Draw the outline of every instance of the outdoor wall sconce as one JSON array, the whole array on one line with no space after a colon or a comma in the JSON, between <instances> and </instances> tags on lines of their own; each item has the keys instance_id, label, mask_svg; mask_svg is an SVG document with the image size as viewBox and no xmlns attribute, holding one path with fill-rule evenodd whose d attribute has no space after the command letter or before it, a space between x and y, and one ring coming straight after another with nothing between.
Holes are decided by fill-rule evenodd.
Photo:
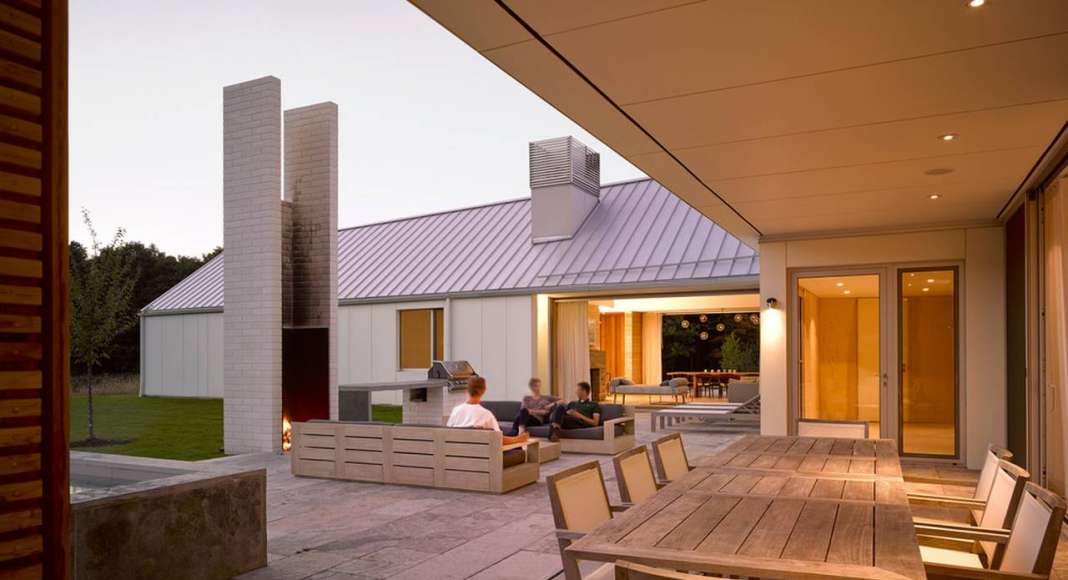
<instances>
[{"instance_id":1,"label":"outdoor wall sconce","mask_svg":"<svg viewBox=\"0 0 1068 580\"><path fill-rule=\"evenodd\" d=\"M769 297L766 301L766 306L767 304L768 308L774 309L777 307L778 303L777 299L773 297Z\"/></svg>"}]
</instances>

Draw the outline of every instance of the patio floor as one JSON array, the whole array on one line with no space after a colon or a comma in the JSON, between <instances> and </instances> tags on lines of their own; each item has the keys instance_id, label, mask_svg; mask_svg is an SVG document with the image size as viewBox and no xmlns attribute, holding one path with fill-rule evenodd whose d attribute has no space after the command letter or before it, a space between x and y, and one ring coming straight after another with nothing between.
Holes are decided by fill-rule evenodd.
<instances>
[{"instance_id":1,"label":"patio floor","mask_svg":"<svg viewBox=\"0 0 1068 580\"><path fill-rule=\"evenodd\" d=\"M562 572L544 476L587 461L600 459L613 501L619 501L610 456L563 454L560 459L542 465L540 482L504 495L292 477L287 457L270 454L257 454L211 460L245 466L264 465L268 472L268 567L238 577L242 580L285 579L343 580L392 579L549 579ZM690 460L713 453L743 432L712 433L685 427L681 429ZM663 433L650 433L647 413L637 414L637 439L647 444Z\"/></svg>"},{"instance_id":2,"label":"patio floor","mask_svg":"<svg viewBox=\"0 0 1068 580\"><path fill-rule=\"evenodd\" d=\"M610 457L566 454L558 460L542 465L542 478L538 483L502 496L436 489L301 478L290 476L287 457L260 453L211 461L245 466L262 465L268 469L268 567L238 577L242 580L284 579L343 580L396 579L547 579L563 575L543 476L592 459L600 460L614 502L619 499ZM714 453L745 432L710 432L695 426L683 425L680 429L690 460ZM1068 540L1062 540L1052 579L1068 580ZM649 432L648 414L639 412L636 420L638 441L647 444L662 434Z\"/></svg>"}]
</instances>

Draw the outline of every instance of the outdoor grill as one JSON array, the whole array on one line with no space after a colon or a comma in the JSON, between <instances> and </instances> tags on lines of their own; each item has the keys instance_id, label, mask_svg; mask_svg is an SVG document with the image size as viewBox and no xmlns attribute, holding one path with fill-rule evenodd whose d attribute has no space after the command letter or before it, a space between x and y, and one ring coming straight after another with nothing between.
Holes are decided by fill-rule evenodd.
<instances>
[{"instance_id":1,"label":"outdoor grill","mask_svg":"<svg viewBox=\"0 0 1068 580\"><path fill-rule=\"evenodd\" d=\"M466 390L468 380L477 374L471 364L465 360L451 360L449 361L433 361L425 379L402 381L380 382L339 385L339 415L341 420L352 420L365 421L371 419L371 393L381 391L405 391L403 399L407 410L410 404L426 403L431 400L430 391L438 388L446 394ZM441 411L435 410L431 413L438 416Z\"/></svg>"}]
</instances>

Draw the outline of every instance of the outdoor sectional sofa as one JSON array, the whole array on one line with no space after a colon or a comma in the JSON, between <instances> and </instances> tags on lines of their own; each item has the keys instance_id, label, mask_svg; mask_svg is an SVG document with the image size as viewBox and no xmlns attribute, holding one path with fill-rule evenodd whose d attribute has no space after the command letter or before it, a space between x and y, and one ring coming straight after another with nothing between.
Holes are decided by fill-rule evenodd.
<instances>
[{"instance_id":1,"label":"outdoor sectional sofa","mask_svg":"<svg viewBox=\"0 0 1068 580\"><path fill-rule=\"evenodd\" d=\"M294 475L303 476L499 493L504 493L535 482L539 476L539 442L533 439L525 444L503 445L501 433L485 430L363 422L311 421L292 424L291 470Z\"/></svg>"},{"instance_id":2,"label":"outdoor sectional sofa","mask_svg":"<svg viewBox=\"0 0 1068 580\"><path fill-rule=\"evenodd\" d=\"M614 455L635 446L635 428L633 415L629 415L623 405L609 404L602 404L602 426L594 427L562 430L560 439L561 451L568 453L580 453ZM518 413L521 406L520 401L483 401L482 405L493 413L502 429L507 432L512 428L512 422ZM549 438L550 427L546 425L529 428L532 437Z\"/></svg>"}]
</instances>

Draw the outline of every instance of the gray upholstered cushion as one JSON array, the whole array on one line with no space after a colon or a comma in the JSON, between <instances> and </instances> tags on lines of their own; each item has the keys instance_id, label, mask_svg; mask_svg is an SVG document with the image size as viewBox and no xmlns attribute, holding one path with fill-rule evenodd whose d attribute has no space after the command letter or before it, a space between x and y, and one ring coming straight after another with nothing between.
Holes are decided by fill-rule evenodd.
<instances>
[{"instance_id":1,"label":"gray upholstered cushion","mask_svg":"<svg viewBox=\"0 0 1068 580\"><path fill-rule=\"evenodd\" d=\"M621 394L654 395L671 395L680 394L688 392L688 387L684 386L658 385L628 385L615 388L615 394Z\"/></svg>"},{"instance_id":2,"label":"gray upholstered cushion","mask_svg":"<svg viewBox=\"0 0 1068 580\"><path fill-rule=\"evenodd\" d=\"M727 388L727 397L729 402L734 403L743 403L760 394L759 391L759 382L755 381L730 381Z\"/></svg>"},{"instance_id":3,"label":"gray upholstered cushion","mask_svg":"<svg viewBox=\"0 0 1068 580\"><path fill-rule=\"evenodd\" d=\"M485 408L491 411L500 424L501 420L510 422L515 419L521 407L521 401L482 401L481 405ZM502 424L502 430L505 428Z\"/></svg>"},{"instance_id":4,"label":"gray upholstered cushion","mask_svg":"<svg viewBox=\"0 0 1068 580\"><path fill-rule=\"evenodd\" d=\"M634 383L629 378L623 377L618 377L610 380L609 385L610 390L623 385L633 385Z\"/></svg>"},{"instance_id":5,"label":"gray upholstered cushion","mask_svg":"<svg viewBox=\"0 0 1068 580\"><path fill-rule=\"evenodd\" d=\"M623 417L625 414L625 409L623 405L613 404L601 404L601 418L602 422Z\"/></svg>"}]
</instances>

